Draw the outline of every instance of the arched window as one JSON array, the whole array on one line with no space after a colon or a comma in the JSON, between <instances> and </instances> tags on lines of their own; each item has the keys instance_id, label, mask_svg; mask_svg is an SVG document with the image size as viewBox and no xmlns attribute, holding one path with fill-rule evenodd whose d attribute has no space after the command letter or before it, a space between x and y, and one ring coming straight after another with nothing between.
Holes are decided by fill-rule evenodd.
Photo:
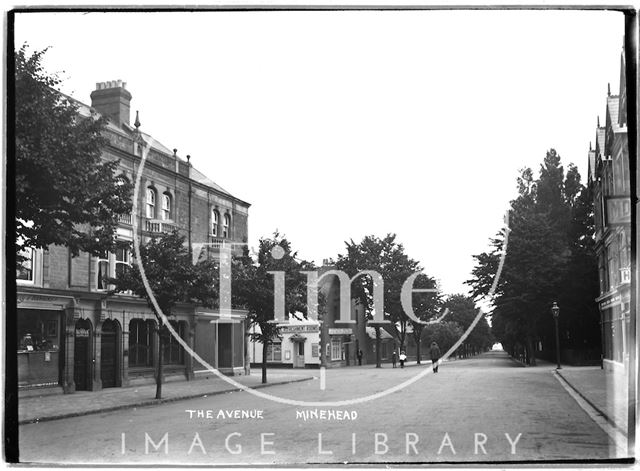
<instances>
[{"instance_id":1,"label":"arched window","mask_svg":"<svg viewBox=\"0 0 640 471\"><path fill-rule=\"evenodd\" d=\"M155 218L156 200L156 192L153 188L149 187L146 192L146 217L150 219Z\"/></svg>"},{"instance_id":2,"label":"arched window","mask_svg":"<svg viewBox=\"0 0 640 471\"><path fill-rule=\"evenodd\" d=\"M172 219L171 214L171 198L170 194L166 193L165 192L162 196L162 219L164 220L168 220Z\"/></svg>"},{"instance_id":3,"label":"arched window","mask_svg":"<svg viewBox=\"0 0 640 471\"><path fill-rule=\"evenodd\" d=\"M212 236L216 236L218 235L219 215L218 211L215 209L212 210L211 221L211 232Z\"/></svg>"},{"instance_id":4,"label":"arched window","mask_svg":"<svg viewBox=\"0 0 640 471\"><path fill-rule=\"evenodd\" d=\"M231 219L229 214L225 214L224 217L223 230L223 234L221 235L225 238L228 238L230 233L229 231L230 229L230 221Z\"/></svg>"}]
</instances>

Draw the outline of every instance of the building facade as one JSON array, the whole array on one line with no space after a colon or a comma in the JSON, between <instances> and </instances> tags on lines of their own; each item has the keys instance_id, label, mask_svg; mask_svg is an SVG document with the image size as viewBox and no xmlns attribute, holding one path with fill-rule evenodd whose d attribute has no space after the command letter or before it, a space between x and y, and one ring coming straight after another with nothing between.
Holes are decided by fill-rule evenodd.
<instances>
[{"instance_id":1,"label":"building facade","mask_svg":"<svg viewBox=\"0 0 640 471\"><path fill-rule=\"evenodd\" d=\"M290 318L288 322L279 324L280 334L267 348L267 367L302 368L320 368L320 325L318 321L312 320ZM260 367L263 359L263 344L252 340L249 345L251 366ZM259 332L259 326L253 324L251 332Z\"/></svg>"},{"instance_id":2,"label":"building facade","mask_svg":"<svg viewBox=\"0 0 640 471\"><path fill-rule=\"evenodd\" d=\"M362 365L376 364L378 353L376 348L380 348L380 361L384 363L391 362L395 350L397 359L400 353L399 332L400 326L389 322L379 326L380 344L376 338L376 326L368 319L363 306L357 303L354 299L350 300L349 322L341 322L340 305L340 282L337 276L327 274L321 289L324 294L326 302L326 307L321 329L321 344L324 345L326 357L325 366L330 367L353 366L359 364L357 353L362 350ZM415 360L417 355L417 348L410 323L407 323L403 349L409 360ZM324 273L333 268L325 266L320 273Z\"/></svg>"},{"instance_id":3,"label":"building facade","mask_svg":"<svg viewBox=\"0 0 640 471\"><path fill-rule=\"evenodd\" d=\"M113 277L126 265L131 264L132 253L124 248L94 258L85 252L74 258L66 247L51 246L44 250L27 250L24 254L27 259L17 271L18 382L21 393L92 390L153 381L160 353L164 356L165 374L189 379L199 374L206 374L206 367L197 364L173 337L167 341L163 352L159 352L156 318L143 299L126 293L110 295L104 277ZM230 194L193 167L188 156L184 159L141 130L137 113L134 125L130 124L130 94L124 82L99 82L91 95L91 107L77 102L80 117L88 118L97 112L109 118L105 134L108 142L102 153L105 160L119 159L119 170L134 182L145 156L137 204L137 212L120 218L117 235L120 240L132 241L135 221L141 243L176 228L187 237L195 258L206 256L215 257L221 248L247 242L249 204ZM245 312L237 311L223 314L191 304L178 304L171 322L179 336L208 363L226 373L235 374L244 372L246 351Z\"/></svg>"},{"instance_id":4,"label":"building facade","mask_svg":"<svg viewBox=\"0 0 640 471\"><path fill-rule=\"evenodd\" d=\"M628 371L629 355L633 345L629 326L631 311L631 217L629 152L627 133L627 102L624 51L621 56L620 81L620 90L618 95L607 94L605 121L602 127L599 117L596 131L595 150L591 145L589 152L589 184L593 192L594 206L596 250L599 270L600 294L596 301L599 307L601 322L603 368L624 372Z\"/></svg>"}]
</instances>

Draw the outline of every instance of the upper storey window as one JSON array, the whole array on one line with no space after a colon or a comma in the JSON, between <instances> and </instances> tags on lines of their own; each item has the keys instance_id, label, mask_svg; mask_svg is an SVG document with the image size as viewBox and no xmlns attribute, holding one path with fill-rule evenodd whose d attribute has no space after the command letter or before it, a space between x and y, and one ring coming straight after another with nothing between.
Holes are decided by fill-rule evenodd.
<instances>
[{"instance_id":1,"label":"upper storey window","mask_svg":"<svg viewBox=\"0 0 640 471\"><path fill-rule=\"evenodd\" d=\"M231 219L229 214L225 214L224 217L223 230L222 237L227 238L230 236L230 225Z\"/></svg>"},{"instance_id":2,"label":"upper storey window","mask_svg":"<svg viewBox=\"0 0 640 471\"><path fill-rule=\"evenodd\" d=\"M162 196L162 219L165 220L170 220L172 219L171 215L172 203L170 194L166 193L165 192Z\"/></svg>"},{"instance_id":3,"label":"upper storey window","mask_svg":"<svg viewBox=\"0 0 640 471\"><path fill-rule=\"evenodd\" d=\"M218 211L214 209L212 210L211 221L211 232L212 236L216 236L218 235L219 215Z\"/></svg>"},{"instance_id":4,"label":"upper storey window","mask_svg":"<svg viewBox=\"0 0 640 471\"><path fill-rule=\"evenodd\" d=\"M155 218L156 204L156 191L152 188L148 187L146 193L146 217L150 219Z\"/></svg>"},{"instance_id":5,"label":"upper storey window","mask_svg":"<svg viewBox=\"0 0 640 471\"><path fill-rule=\"evenodd\" d=\"M19 280L24 283L33 283L34 279L34 250L30 248L26 248L19 253L23 258L23 259L17 268L16 276L16 280Z\"/></svg>"}]
</instances>

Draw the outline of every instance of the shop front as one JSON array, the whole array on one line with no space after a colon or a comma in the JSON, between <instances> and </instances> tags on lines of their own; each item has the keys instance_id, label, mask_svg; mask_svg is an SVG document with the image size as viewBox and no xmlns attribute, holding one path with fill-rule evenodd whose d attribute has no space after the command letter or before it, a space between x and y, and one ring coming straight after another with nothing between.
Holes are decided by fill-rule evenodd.
<instances>
[{"instance_id":1,"label":"shop front","mask_svg":"<svg viewBox=\"0 0 640 471\"><path fill-rule=\"evenodd\" d=\"M282 343L284 352L283 366L295 368L316 368L320 367L319 348L320 336L319 329L319 325L316 321L291 319L289 322L281 326Z\"/></svg>"},{"instance_id":2,"label":"shop front","mask_svg":"<svg viewBox=\"0 0 640 471\"><path fill-rule=\"evenodd\" d=\"M268 345L266 353L266 360L269 367L298 368L320 368L320 331L318 321L291 319L279 325L279 336ZM249 346L251 366L257 367L261 366L263 355L263 347L261 343L252 341ZM252 332L259 332L259 326L252 326Z\"/></svg>"},{"instance_id":3,"label":"shop front","mask_svg":"<svg viewBox=\"0 0 640 471\"><path fill-rule=\"evenodd\" d=\"M238 375L245 374L246 330L246 311L234 310L229 314L221 313L214 311L199 310L196 314L194 350L207 364L223 373L230 375ZM207 377L211 373L206 366L194 359L193 363L194 375Z\"/></svg>"},{"instance_id":4,"label":"shop front","mask_svg":"<svg viewBox=\"0 0 640 471\"><path fill-rule=\"evenodd\" d=\"M325 364L328 368L344 366L351 366L356 364L356 348L355 335L351 328L328 328L328 334L329 340L325 346L326 360Z\"/></svg>"},{"instance_id":5,"label":"shop front","mask_svg":"<svg viewBox=\"0 0 640 471\"><path fill-rule=\"evenodd\" d=\"M62 364L61 352L63 344L61 332L61 326L63 318L63 311L57 310L25 309L19 309L17 318L18 336L18 388L56 387L61 384Z\"/></svg>"},{"instance_id":6,"label":"shop front","mask_svg":"<svg viewBox=\"0 0 640 471\"><path fill-rule=\"evenodd\" d=\"M17 295L16 325L17 329L17 370L18 389L21 394L34 390L38 394L53 392L62 392L67 370L65 361L66 349L66 339L69 334L65 324L68 317L67 312L68 306L72 304L73 298L66 296L60 296L53 294L43 294L18 290Z\"/></svg>"},{"instance_id":7,"label":"shop front","mask_svg":"<svg viewBox=\"0 0 640 471\"><path fill-rule=\"evenodd\" d=\"M624 373L627 371L629 361L630 343L629 320L630 322L630 290L626 289L609 294L599 298L599 307L601 318L602 350L603 360L603 366L606 370Z\"/></svg>"}]
</instances>

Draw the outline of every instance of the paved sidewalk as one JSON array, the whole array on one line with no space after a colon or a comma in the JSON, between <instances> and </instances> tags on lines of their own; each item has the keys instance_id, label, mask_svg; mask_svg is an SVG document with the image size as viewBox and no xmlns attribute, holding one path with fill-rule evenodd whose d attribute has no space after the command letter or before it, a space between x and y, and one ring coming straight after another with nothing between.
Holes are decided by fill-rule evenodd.
<instances>
[{"instance_id":1,"label":"paved sidewalk","mask_svg":"<svg viewBox=\"0 0 640 471\"><path fill-rule=\"evenodd\" d=\"M239 388L219 378L211 379L197 379L190 381L171 381L163 384L161 401L155 399L156 384L149 384L118 388L110 388L95 392L83 391L70 394L59 394L18 398L18 417L20 425L77 416L108 412L121 409L155 405L162 403L240 390ZM268 384L261 384L261 370L255 370L252 374L245 376L233 376L233 380L243 385L258 388L309 380L319 375L318 371L288 372L268 371Z\"/></svg>"},{"instance_id":2,"label":"paved sidewalk","mask_svg":"<svg viewBox=\"0 0 640 471\"><path fill-rule=\"evenodd\" d=\"M584 399L593 407L599 411L609 422L626 435L628 431L627 423L628 403L628 385L626 376L605 371L598 366L588 366L578 367L564 366L556 372Z\"/></svg>"}]
</instances>

